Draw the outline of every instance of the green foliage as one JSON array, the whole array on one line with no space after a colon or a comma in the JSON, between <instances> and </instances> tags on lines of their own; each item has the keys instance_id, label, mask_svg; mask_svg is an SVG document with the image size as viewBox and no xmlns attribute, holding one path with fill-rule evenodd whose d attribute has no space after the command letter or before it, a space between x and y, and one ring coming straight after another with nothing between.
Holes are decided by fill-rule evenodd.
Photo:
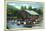
<instances>
[{"instance_id":1,"label":"green foliage","mask_svg":"<svg viewBox=\"0 0 46 31\"><path fill-rule=\"evenodd\" d=\"M10 5L7 5L7 14L16 14L16 13L18 9L17 8Z\"/></svg>"},{"instance_id":2,"label":"green foliage","mask_svg":"<svg viewBox=\"0 0 46 31\"><path fill-rule=\"evenodd\" d=\"M32 7L30 6L29 5L28 10L32 10Z\"/></svg>"},{"instance_id":3,"label":"green foliage","mask_svg":"<svg viewBox=\"0 0 46 31\"><path fill-rule=\"evenodd\" d=\"M26 6L21 6L21 10L26 10L27 9Z\"/></svg>"},{"instance_id":4,"label":"green foliage","mask_svg":"<svg viewBox=\"0 0 46 31\"><path fill-rule=\"evenodd\" d=\"M43 15L43 10L39 9L37 12L41 15Z\"/></svg>"},{"instance_id":5,"label":"green foliage","mask_svg":"<svg viewBox=\"0 0 46 31\"><path fill-rule=\"evenodd\" d=\"M20 15L20 13L17 15L17 12L24 10L33 10L40 14L41 16L43 13L41 9L37 10L37 8L32 9L32 7L30 5L28 8L25 6L21 6L21 9L20 10L17 8L10 5L7 5L7 14L11 14L9 13L16 15L15 18L17 16L17 18L23 18L21 17L25 18L23 17L29 17L27 15L25 16ZM28 15L30 15L29 13Z\"/></svg>"},{"instance_id":6,"label":"green foliage","mask_svg":"<svg viewBox=\"0 0 46 31\"><path fill-rule=\"evenodd\" d=\"M35 11L37 11L37 8L32 9Z\"/></svg>"},{"instance_id":7,"label":"green foliage","mask_svg":"<svg viewBox=\"0 0 46 31\"><path fill-rule=\"evenodd\" d=\"M28 8L25 6L21 6L21 10L32 10L32 7L30 6L28 6Z\"/></svg>"},{"instance_id":8,"label":"green foliage","mask_svg":"<svg viewBox=\"0 0 46 31\"><path fill-rule=\"evenodd\" d=\"M37 12L39 15L43 15L43 11L40 7L40 9L36 8L32 9ZM38 9L38 10L37 11L37 9Z\"/></svg>"}]
</instances>

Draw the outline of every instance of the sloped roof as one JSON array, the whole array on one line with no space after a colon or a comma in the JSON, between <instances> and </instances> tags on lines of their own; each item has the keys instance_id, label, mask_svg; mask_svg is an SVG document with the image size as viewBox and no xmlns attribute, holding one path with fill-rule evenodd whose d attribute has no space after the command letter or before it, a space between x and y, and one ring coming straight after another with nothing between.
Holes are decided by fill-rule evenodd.
<instances>
[{"instance_id":1,"label":"sloped roof","mask_svg":"<svg viewBox=\"0 0 46 31\"><path fill-rule=\"evenodd\" d=\"M40 15L38 13L32 10L31 11L29 10L24 10L27 12L32 15Z\"/></svg>"}]
</instances>

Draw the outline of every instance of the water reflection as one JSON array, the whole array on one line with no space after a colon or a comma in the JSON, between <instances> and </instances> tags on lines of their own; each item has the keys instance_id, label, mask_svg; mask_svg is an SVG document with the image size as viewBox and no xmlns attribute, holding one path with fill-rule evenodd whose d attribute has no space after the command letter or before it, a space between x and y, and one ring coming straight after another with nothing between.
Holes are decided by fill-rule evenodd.
<instances>
[{"instance_id":1,"label":"water reflection","mask_svg":"<svg viewBox=\"0 0 46 31\"><path fill-rule=\"evenodd\" d=\"M24 24L20 25L18 25L16 24L17 20L9 20L7 24L9 29L21 28L29 28L30 27L31 28L33 26L29 26L25 25L24 27Z\"/></svg>"}]
</instances>

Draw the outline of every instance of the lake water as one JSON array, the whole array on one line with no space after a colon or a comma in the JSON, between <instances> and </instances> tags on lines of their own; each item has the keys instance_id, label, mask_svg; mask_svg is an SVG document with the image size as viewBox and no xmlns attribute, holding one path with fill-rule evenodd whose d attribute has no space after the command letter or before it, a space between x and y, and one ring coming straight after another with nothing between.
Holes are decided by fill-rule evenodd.
<instances>
[{"instance_id":1,"label":"lake water","mask_svg":"<svg viewBox=\"0 0 46 31\"><path fill-rule=\"evenodd\" d=\"M13 19L12 21L8 21L7 26L8 24L9 29L21 28L28 28L23 26L25 25L17 25L14 21ZM31 27L30 26L30 28L31 28Z\"/></svg>"}]
</instances>

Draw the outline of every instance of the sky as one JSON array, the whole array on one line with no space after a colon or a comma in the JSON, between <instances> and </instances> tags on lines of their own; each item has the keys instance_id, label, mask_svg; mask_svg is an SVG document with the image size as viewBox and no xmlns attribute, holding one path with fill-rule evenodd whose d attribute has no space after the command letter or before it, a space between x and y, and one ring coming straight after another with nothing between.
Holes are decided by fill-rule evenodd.
<instances>
[{"instance_id":1,"label":"sky","mask_svg":"<svg viewBox=\"0 0 46 31\"><path fill-rule=\"evenodd\" d=\"M44 4L40 2L8 2L8 5L11 5L19 9L20 9L20 6L26 6L28 9L28 6L32 6L32 8L36 8L43 7Z\"/></svg>"}]
</instances>

